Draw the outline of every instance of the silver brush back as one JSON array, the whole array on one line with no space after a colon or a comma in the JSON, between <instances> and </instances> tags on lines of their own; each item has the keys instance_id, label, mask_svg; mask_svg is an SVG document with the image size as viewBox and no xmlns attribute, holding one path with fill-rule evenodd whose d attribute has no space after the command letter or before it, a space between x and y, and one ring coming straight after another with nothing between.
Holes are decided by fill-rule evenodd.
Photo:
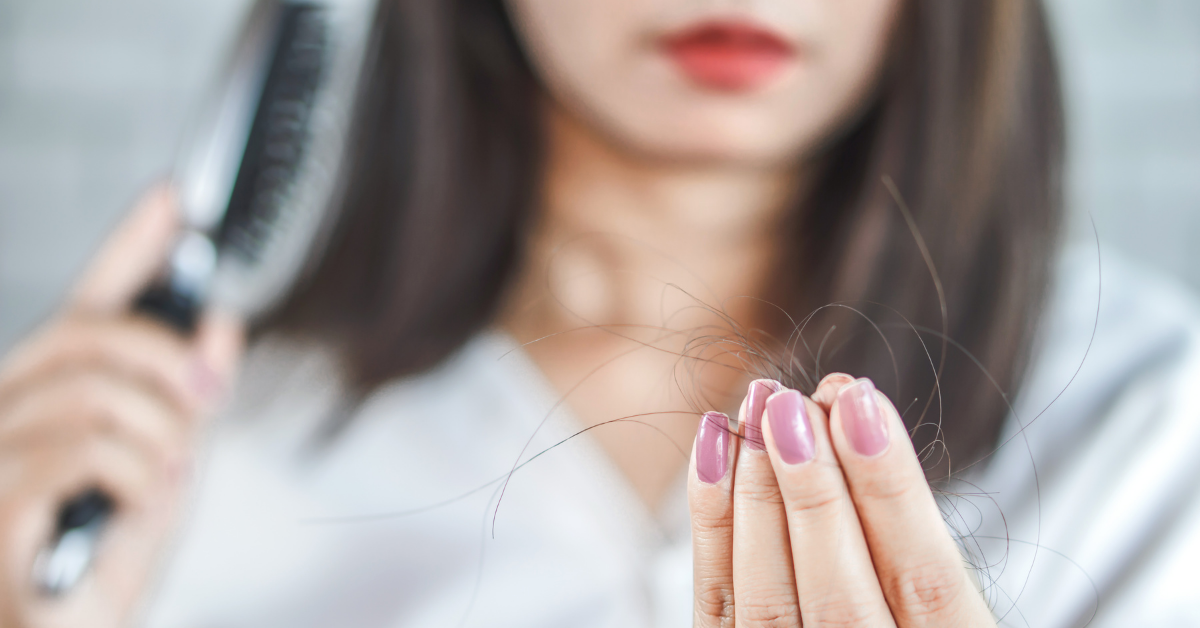
<instances>
[{"instance_id":1,"label":"silver brush back","mask_svg":"<svg viewBox=\"0 0 1200 628\"><path fill-rule=\"evenodd\" d=\"M178 160L174 174L183 216L183 228L159 279L138 298L134 308L189 335L203 309L213 304L251 319L266 312L290 291L320 247L334 220L333 202L374 14L376 0L255 0L227 65ZM34 565L34 580L40 590L49 597L67 595L89 572L101 535L116 506L110 497L93 487L61 506L49 544L41 551Z\"/></svg>"},{"instance_id":2,"label":"silver brush back","mask_svg":"<svg viewBox=\"0 0 1200 628\"><path fill-rule=\"evenodd\" d=\"M291 288L333 219L331 206L374 8L373 0L258 0L251 10L228 67L179 159L174 176L186 224L162 280L144 295L137 306L189 331L202 304L211 303L252 318L270 308Z\"/></svg>"}]
</instances>

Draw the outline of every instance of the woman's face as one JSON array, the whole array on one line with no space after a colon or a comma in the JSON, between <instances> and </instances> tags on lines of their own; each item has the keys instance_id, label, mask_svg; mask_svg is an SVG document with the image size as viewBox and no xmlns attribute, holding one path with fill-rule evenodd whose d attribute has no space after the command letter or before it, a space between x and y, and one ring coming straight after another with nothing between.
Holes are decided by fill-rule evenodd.
<instances>
[{"instance_id":1,"label":"woman's face","mask_svg":"<svg viewBox=\"0 0 1200 628\"><path fill-rule=\"evenodd\" d=\"M653 157L675 160L727 161L770 164L802 156L855 115L871 94L885 56L889 31L900 0L505 0L530 57L552 98L563 108L621 146Z\"/></svg>"}]
</instances>

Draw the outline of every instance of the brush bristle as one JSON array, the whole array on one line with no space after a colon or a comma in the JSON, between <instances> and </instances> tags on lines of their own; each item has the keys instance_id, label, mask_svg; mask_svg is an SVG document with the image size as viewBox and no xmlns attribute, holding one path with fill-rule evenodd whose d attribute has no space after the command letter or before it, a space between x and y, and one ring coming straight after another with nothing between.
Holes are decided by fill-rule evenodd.
<instances>
[{"instance_id":1,"label":"brush bristle","mask_svg":"<svg viewBox=\"0 0 1200 628\"><path fill-rule=\"evenodd\" d=\"M259 263L281 221L286 221L295 183L309 149L311 120L315 101L329 62L329 26L327 10L320 6L302 3L284 3L273 57L224 220L217 237L222 254L230 254L244 263L253 265Z\"/></svg>"}]
</instances>

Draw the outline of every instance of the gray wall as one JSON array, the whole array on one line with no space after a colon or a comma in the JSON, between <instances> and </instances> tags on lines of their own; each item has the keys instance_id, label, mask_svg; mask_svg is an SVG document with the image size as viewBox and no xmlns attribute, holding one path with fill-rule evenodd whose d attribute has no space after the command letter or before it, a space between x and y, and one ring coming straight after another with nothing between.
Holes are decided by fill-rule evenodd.
<instances>
[{"instance_id":1,"label":"gray wall","mask_svg":"<svg viewBox=\"0 0 1200 628\"><path fill-rule=\"evenodd\" d=\"M1200 3L1195 0L1048 0L1064 73L1071 136L1070 193L1078 234L1088 211L1094 216L1102 238L1112 247L1178 276L1200 288L1200 256L1196 253L1200 232Z\"/></svg>"},{"instance_id":2,"label":"gray wall","mask_svg":"<svg viewBox=\"0 0 1200 628\"><path fill-rule=\"evenodd\" d=\"M4 349L49 312L105 234L145 187L168 174L173 154L199 98L244 7L244 0L0 0L0 351Z\"/></svg>"},{"instance_id":3,"label":"gray wall","mask_svg":"<svg viewBox=\"0 0 1200 628\"><path fill-rule=\"evenodd\" d=\"M45 316L102 237L143 187L165 174L190 113L246 0L0 0L0 351ZM1200 287L1200 265L1192 251L1200 237L1200 100L1200 3L1195 0L1049 0L1065 68L1072 131L1071 198L1077 221L1091 211L1109 250L1122 250Z\"/></svg>"}]
</instances>

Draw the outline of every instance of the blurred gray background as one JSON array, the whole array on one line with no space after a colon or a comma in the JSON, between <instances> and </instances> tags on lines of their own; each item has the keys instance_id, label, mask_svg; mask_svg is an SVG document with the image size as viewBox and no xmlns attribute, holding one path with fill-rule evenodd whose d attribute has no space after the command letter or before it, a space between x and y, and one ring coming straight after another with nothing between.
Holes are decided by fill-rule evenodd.
<instances>
[{"instance_id":1,"label":"blurred gray background","mask_svg":"<svg viewBox=\"0 0 1200 628\"><path fill-rule=\"evenodd\" d=\"M246 4L246 0L0 0L0 352L47 314L103 236L147 185L165 175L190 116ZM1077 236L1090 237L1086 213L1094 216L1107 250L1124 252L1200 288L1200 259L1193 252L1200 244L1200 19L1199 0L1048 0L1064 69L1071 134L1070 196Z\"/></svg>"}]
</instances>

